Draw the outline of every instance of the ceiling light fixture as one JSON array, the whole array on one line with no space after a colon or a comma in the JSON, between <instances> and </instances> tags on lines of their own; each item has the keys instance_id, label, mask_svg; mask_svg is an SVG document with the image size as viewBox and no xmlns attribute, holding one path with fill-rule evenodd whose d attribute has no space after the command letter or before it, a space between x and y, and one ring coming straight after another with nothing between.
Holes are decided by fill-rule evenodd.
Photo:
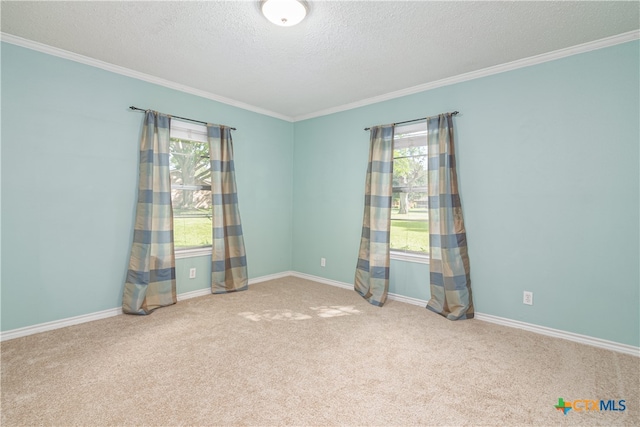
<instances>
[{"instance_id":1,"label":"ceiling light fixture","mask_svg":"<svg viewBox=\"0 0 640 427\"><path fill-rule=\"evenodd\" d=\"M307 13L307 6L304 1L292 0L267 0L262 2L261 10L265 17L271 22L280 26L294 26L303 20Z\"/></svg>"}]
</instances>

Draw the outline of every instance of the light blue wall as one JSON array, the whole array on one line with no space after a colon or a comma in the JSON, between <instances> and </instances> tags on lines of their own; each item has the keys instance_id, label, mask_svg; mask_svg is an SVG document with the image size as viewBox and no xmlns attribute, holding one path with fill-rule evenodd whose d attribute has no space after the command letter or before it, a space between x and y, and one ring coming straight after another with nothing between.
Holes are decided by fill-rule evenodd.
<instances>
[{"instance_id":1,"label":"light blue wall","mask_svg":"<svg viewBox=\"0 0 640 427\"><path fill-rule=\"evenodd\" d=\"M143 114L127 110L130 105L232 126L239 129L233 133L240 209L244 230L250 278L291 270L291 253L293 125L287 122L5 43L2 47L2 160L2 218L1 326L4 331L45 322L119 307L131 240L136 198L139 140ZM207 257L177 260L177 293L207 288L209 278ZM188 270L191 266L198 268L198 278L188 280Z\"/></svg>"},{"instance_id":2,"label":"light blue wall","mask_svg":"<svg viewBox=\"0 0 640 427\"><path fill-rule=\"evenodd\" d=\"M368 134L363 127L458 110L462 113L455 120L459 183L468 236L474 298L476 311L636 346L640 345L639 204L639 148L640 142L639 45L637 41L326 116L295 123L293 262L294 270L348 283L353 281L362 222L364 181L368 151ZM390 292L422 299L428 299L428 266L392 260ZM534 292L534 306L522 305L522 291ZM327 266L320 267L320 257L327 258Z\"/></svg>"},{"instance_id":3,"label":"light blue wall","mask_svg":"<svg viewBox=\"0 0 640 427\"><path fill-rule=\"evenodd\" d=\"M460 188L468 233L476 311L639 346L639 275L639 42L633 42L294 124L7 44L2 43L1 215L2 229L1 313L3 331L120 306L135 207L140 115L126 109L134 105L238 127L234 137L240 203L251 278L292 270L350 283L353 279L362 219L364 178L368 153L368 136L363 127L455 110L463 112L455 119ZM428 300L428 266L392 260L390 292ZM208 288L207 257L177 260L178 293ZM535 306L522 306L522 290L534 291ZM187 279L190 267L198 268L197 279ZM327 257L327 267L320 267L320 257Z\"/></svg>"}]
</instances>

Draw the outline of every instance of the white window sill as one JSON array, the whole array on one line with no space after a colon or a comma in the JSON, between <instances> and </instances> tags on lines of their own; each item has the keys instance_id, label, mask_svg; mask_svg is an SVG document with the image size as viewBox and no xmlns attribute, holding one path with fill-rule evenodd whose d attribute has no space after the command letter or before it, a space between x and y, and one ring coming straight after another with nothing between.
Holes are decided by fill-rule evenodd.
<instances>
[{"instance_id":1,"label":"white window sill","mask_svg":"<svg viewBox=\"0 0 640 427\"><path fill-rule=\"evenodd\" d=\"M212 247L205 247L203 248L188 249L180 250L175 250L175 258L178 259L195 257L204 256L212 256Z\"/></svg>"},{"instance_id":2,"label":"white window sill","mask_svg":"<svg viewBox=\"0 0 640 427\"><path fill-rule=\"evenodd\" d=\"M429 264L430 259L428 255L424 255L409 253L402 252L390 251L390 258L396 260L406 261L411 262L425 264Z\"/></svg>"}]
</instances>

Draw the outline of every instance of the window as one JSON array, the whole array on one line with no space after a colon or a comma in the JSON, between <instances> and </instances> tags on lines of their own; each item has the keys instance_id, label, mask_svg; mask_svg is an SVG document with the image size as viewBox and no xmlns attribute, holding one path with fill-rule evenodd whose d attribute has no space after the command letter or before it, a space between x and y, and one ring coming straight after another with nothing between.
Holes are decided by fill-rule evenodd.
<instances>
[{"instance_id":1,"label":"window","mask_svg":"<svg viewBox=\"0 0 640 427\"><path fill-rule=\"evenodd\" d=\"M423 262L428 262L429 245L428 199L427 184L427 136L426 122L396 126L394 134L393 194L392 205L390 239L390 247L393 258L405 259Z\"/></svg>"},{"instance_id":2,"label":"window","mask_svg":"<svg viewBox=\"0 0 640 427\"><path fill-rule=\"evenodd\" d=\"M170 132L170 162L171 192L174 220L174 242L176 253L180 252L184 255L197 255L210 253L212 242L212 217L211 172L206 126L172 120Z\"/></svg>"}]
</instances>

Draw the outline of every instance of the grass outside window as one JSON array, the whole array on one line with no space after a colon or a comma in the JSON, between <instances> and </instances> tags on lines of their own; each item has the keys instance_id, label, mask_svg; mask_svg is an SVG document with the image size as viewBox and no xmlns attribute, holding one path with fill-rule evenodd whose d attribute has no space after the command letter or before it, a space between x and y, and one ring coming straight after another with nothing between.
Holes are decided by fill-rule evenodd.
<instances>
[{"instance_id":1,"label":"grass outside window","mask_svg":"<svg viewBox=\"0 0 640 427\"><path fill-rule=\"evenodd\" d=\"M402 215L398 214L398 209L392 210L391 225L391 233L390 250L416 254L425 255L429 253L429 227L427 209L412 209L406 214Z\"/></svg>"},{"instance_id":2,"label":"grass outside window","mask_svg":"<svg viewBox=\"0 0 640 427\"><path fill-rule=\"evenodd\" d=\"M206 247L212 245L212 226L211 211L181 211L177 209L174 212L174 245L176 250L191 248Z\"/></svg>"}]
</instances>

